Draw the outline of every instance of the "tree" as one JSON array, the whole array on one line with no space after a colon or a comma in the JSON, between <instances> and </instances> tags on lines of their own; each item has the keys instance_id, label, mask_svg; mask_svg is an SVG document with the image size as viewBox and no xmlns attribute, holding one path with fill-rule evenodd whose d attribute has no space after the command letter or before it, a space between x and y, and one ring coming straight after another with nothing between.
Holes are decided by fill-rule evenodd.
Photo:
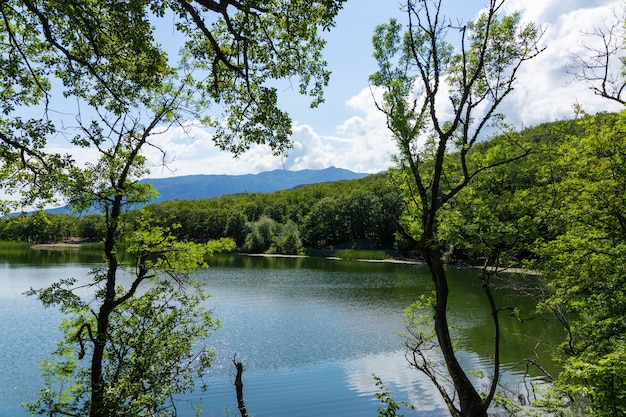
<instances>
[{"instance_id":1,"label":"tree","mask_svg":"<svg viewBox=\"0 0 626 417\"><path fill-rule=\"evenodd\" d=\"M269 250L273 253L288 254L298 254L302 247L302 244L297 226L293 221L289 220L285 224L277 223L273 224L273 243Z\"/></svg>"},{"instance_id":2,"label":"tree","mask_svg":"<svg viewBox=\"0 0 626 417\"><path fill-rule=\"evenodd\" d=\"M250 231L246 237L245 249L253 253L265 253L270 247L274 239L273 229L275 224L274 220L263 215L260 219L255 222L249 224L247 228Z\"/></svg>"},{"instance_id":3,"label":"tree","mask_svg":"<svg viewBox=\"0 0 626 417\"><path fill-rule=\"evenodd\" d=\"M602 114L582 117L577 123L582 130L582 134L568 136L558 148L553 163L544 167L561 180L549 186L549 193L555 196L546 216L550 227L561 232L553 238L542 240L538 252L541 257L538 266L549 285L550 293L541 306L556 313L566 332L566 338L559 348L559 361L562 369L554 384L552 405L561 410L570 408L594 416L626 416L626 388L623 377L626 366L624 312L626 308L626 271L621 260L626 254L626 213L623 199L626 192L626 114L622 112L616 115Z\"/></svg>"},{"instance_id":4,"label":"tree","mask_svg":"<svg viewBox=\"0 0 626 417\"><path fill-rule=\"evenodd\" d=\"M324 197L314 204L303 220L302 229L303 238L307 245L314 246L325 246L335 244L341 242L345 234L342 228L343 224L339 216L338 198L334 197Z\"/></svg>"},{"instance_id":5,"label":"tree","mask_svg":"<svg viewBox=\"0 0 626 417\"><path fill-rule=\"evenodd\" d=\"M94 241L102 241L105 235L105 228L104 217L101 215L93 213L81 217L77 219L78 225L78 236L82 238L87 239Z\"/></svg>"},{"instance_id":6,"label":"tree","mask_svg":"<svg viewBox=\"0 0 626 417\"><path fill-rule=\"evenodd\" d=\"M246 237L248 233L248 219L242 211L234 211L229 215L224 231L224 235L233 239L238 247L241 247L245 242Z\"/></svg>"},{"instance_id":7,"label":"tree","mask_svg":"<svg viewBox=\"0 0 626 417\"><path fill-rule=\"evenodd\" d=\"M313 2L271 1L184 1L160 2L149 0L118 2L8 0L0 4L0 80L2 84L0 130L1 181L5 187L23 186L21 204L47 202L60 194L78 211L96 207L104 213L104 267L79 286L93 290L89 307L77 296L74 280L64 280L47 289L32 291L47 305L57 304L75 317L65 329L80 361L87 356L89 366L64 366L46 368L79 387L55 397L44 397L35 407L39 413L109 416L127 412L137 415L154 413L177 389L190 387L175 365L189 358L191 345L182 345L178 352L169 352L170 343L157 342L168 334L158 331L140 354L127 351L124 342L135 313L146 311L147 329L163 318L156 313L167 307L170 299L141 289L149 284L169 291L162 278L183 285L191 271L204 265L204 256L217 249L231 249L231 240L201 245L174 240L171 229L126 214L137 204L144 204L155 195L150 187L138 181L147 171L144 153L148 146L160 149L166 162L166 151L157 147L158 134L189 117L214 128L216 144L238 155L254 143L266 143L277 153L284 153L290 146L291 123L286 113L278 108L275 79L298 77L299 91L312 97L312 106L320 102L329 74L320 55L324 44L316 29L329 29L344 0L325 0ZM185 37L180 66L175 68L155 37L154 21L173 15L176 29ZM72 156L45 153L47 140L58 134L66 135L75 147L97 152L98 160L81 167ZM76 101L75 127L66 129L49 118L64 96ZM184 318L190 311L173 309L164 318L192 328L184 336L202 336L200 329ZM167 354L164 368L142 366L141 355ZM124 288L119 283L126 260L131 266L130 284ZM224 110L224 115L207 114L206 109L211 103ZM132 403L147 389L148 394L132 410ZM24 121L20 114L42 114ZM139 372L126 379L125 373L133 370ZM62 348L58 353L63 356L69 351Z\"/></svg>"},{"instance_id":8,"label":"tree","mask_svg":"<svg viewBox=\"0 0 626 417\"><path fill-rule=\"evenodd\" d=\"M77 390L70 392L48 398L49 389L43 389L41 403L31 406L49 413L70 413L74 415L109 416L124 413L127 407L139 407L132 412L142 416L160 408L171 397L165 387L171 386L174 393L194 386L186 379L186 373L177 371L176 365L192 356L193 345L174 342L181 350L173 351L165 340L146 341L146 350L136 354L127 353L131 345L122 334L132 322L125 319L136 307L147 313L145 326L157 328L158 320L173 321L189 331L183 335L192 339L203 335L202 324L184 321L189 311L166 308L169 303L184 300L179 294L173 299L155 297L150 291L138 296L140 288L150 283L166 290L163 276L183 286L188 282L187 275L196 268L205 266L205 256L218 249L227 250L235 246L232 242L211 243L200 245L175 240L169 228L161 228L144 219L124 214L136 204L145 202L154 194L148 185L138 182L145 160L139 154L159 121L165 120L176 111L180 89L168 101L162 102L159 95L155 104L139 94L140 100L153 105L153 118L148 126L143 126L126 110L118 117L104 117L83 128L82 144L94 146L102 154L97 164L81 169L74 167L61 188L76 210L84 210L94 206L104 213L105 230L104 245L104 267L92 274L91 282L84 285L94 290L90 305L82 303L76 294L75 280L65 280L46 289L30 292L39 297L45 305L60 305L62 310L77 316L65 328L68 340L79 346L78 360L90 353L90 364L87 368L71 366L71 375L60 374L59 379L68 378ZM126 260L131 266L130 283L126 289L119 284ZM164 368L140 365L146 356L156 356L162 359ZM120 379L130 368L138 371L127 380ZM67 347L56 352L67 361ZM67 369L54 364L48 371ZM127 97L129 110L136 102ZM166 337L168 333L158 333L154 337ZM203 367L209 366L210 361L203 361ZM163 380L166 374L173 380Z\"/></svg>"},{"instance_id":9,"label":"tree","mask_svg":"<svg viewBox=\"0 0 626 417\"><path fill-rule=\"evenodd\" d=\"M581 45L584 50L583 54L573 54L573 61L569 71L576 81L585 83L589 89L597 95L622 104L626 104L625 90L626 86L626 79L623 74L626 69L626 58L621 53L625 36L624 27L624 18L619 16L614 10L613 19L604 21L604 27L597 26L590 32L585 32L586 36L590 38L592 42L597 41L601 46L592 46L585 43Z\"/></svg>"},{"instance_id":10,"label":"tree","mask_svg":"<svg viewBox=\"0 0 626 417\"><path fill-rule=\"evenodd\" d=\"M383 97L377 106L387 117L387 123L399 147L398 163L405 197L405 215L396 221L399 232L419 251L430 271L435 293L432 309L436 346L441 352L454 392L448 392L448 388L437 380L437 374L429 375L443 397L451 414L455 416L485 416L495 394L499 376L499 342L498 311L485 274L482 283L491 310L494 327L494 370L490 386L484 396L480 394L456 356L448 322L447 309L449 288L443 258L445 248L440 238L441 215L477 176L495 167L523 158L531 151L510 137L506 152L499 152L473 161L469 152L489 128L498 127L503 117L496 110L514 87L518 70L523 63L541 52L538 43L541 33L533 24L521 25L519 14L498 16L504 1L491 0L486 11L476 21L454 28L440 13L441 2L408 0L405 4L409 23L406 32L402 34L402 27L395 19L377 28L373 40L379 71L370 77L373 86L383 88ZM460 37L457 50L446 39L453 29ZM448 99L444 110L439 100Z\"/></svg>"},{"instance_id":11,"label":"tree","mask_svg":"<svg viewBox=\"0 0 626 417\"><path fill-rule=\"evenodd\" d=\"M207 296L197 284L191 283L180 287L170 280L156 280L142 295L135 294L112 312L109 321L108 336L102 373L102 385L105 389L100 405L102 412L108 415L176 415L174 396L190 392L211 364L215 352L205 346L206 340L219 325L203 305ZM46 359L42 367L45 385L38 400L26 406L33 414L58 415L89 415L92 398L90 387L91 370L82 359L93 350L96 336L97 323L87 303L69 297L62 301L62 307L69 316L63 324L65 338L58 346L53 358ZM41 300L59 301L59 294L40 293ZM125 288L119 288L118 295L124 294ZM95 270L94 277L102 272ZM81 348L76 349L77 339Z\"/></svg>"},{"instance_id":12,"label":"tree","mask_svg":"<svg viewBox=\"0 0 626 417\"><path fill-rule=\"evenodd\" d=\"M623 258L626 233L623 195L626 185L625 175L624 112L615 115L607 114L587 115L579 108L582 118L578 121L579 135L568 135L564 142L557 150L554 162L550 165L552 174L562 179L549 189L556 196L554 205L548 210L551 227L561 232L553 239L545 239L537 251L543 260L537 266L544 274L551 291L542 306L556 313L566 332L566 338L558 352L563 370L554 383L552 406L559 410L569 409L595 416L626 416L626 399L623 378L626 362L623 318L625 305L623 263L615 260ZM604 24L586 33L593 44L583 44L584 53L574 55L570 71L576 81L583 82L597 95L621 104L625 104L624 89L626 85L625 70L626 60L622 52L624 40L624 15L613 10L613 16L605 19Z\"/></svg>"}]
</instances>

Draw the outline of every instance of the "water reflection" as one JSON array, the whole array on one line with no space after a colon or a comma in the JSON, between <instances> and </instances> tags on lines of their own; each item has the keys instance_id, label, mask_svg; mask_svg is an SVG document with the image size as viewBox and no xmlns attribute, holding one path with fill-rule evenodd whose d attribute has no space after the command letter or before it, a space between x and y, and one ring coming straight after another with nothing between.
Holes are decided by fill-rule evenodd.
<instances>
[{"instance_id":1,"label":"water reflection","mask_svg":"<svg viewBox=\"0 0 626 417\"><path fill-rule=\"evenodd\" d=\"M431 290L430 278L425 268L404 265L325 260L320 258L267 258L229 255L211 258L211 267L194 274L215 295L207 302L224 325L207 342L220 354L208 378L209 392L203 395L195 394L189 398L202 401L205 415L225 416L225 409L236 410L231 359L235 355L245 363L244 384L250 411L257 416L376 416L376 388L371 374L377 374L392 390L397 400L406 400L419 406L419 415L440 415L443 409L439 394L417 371L409 368L404 355L404 340L397 335L404 330L403 310L420 295ZM40 253L0 256L0 330L3 334L0 358L0 371L9 376L0 386L0 416L21 417L27 414L16 404L32 399L40 387L38 361L54 348L60 316L56 311L43 309L35 300L23 298L22 293L31 287L41 288L61 278L87 276L92 262L98 262L100 257L76 253ZM492 336L489 315L475 271L451 269L451 321L460 336L460 356L466 368L491 372ZM537 321L522 323L504 314L502 318L504 333L503 360L513 363L533 352L535 336L555 337L546 322ZM514 303L529 312L534 302L519 296L512 288L496 291L498 303ZM508 372L507 379L512 384L518 384L519 374Z\"/></svg>"},{"instance_id":2,"label":"water reflection","mask_svg":"<svg viewBox=\"0 0 626 417\"><path fill-rule=\"evenodd\" d=\"M61 250L55 249L5 248L0 248L0 263L12 268L24 266L43 266L62 265L71 263L74 264L90 264L102 262L103 257L101 251L70 248L66 248Z\"/></svg>"}]
</instances>

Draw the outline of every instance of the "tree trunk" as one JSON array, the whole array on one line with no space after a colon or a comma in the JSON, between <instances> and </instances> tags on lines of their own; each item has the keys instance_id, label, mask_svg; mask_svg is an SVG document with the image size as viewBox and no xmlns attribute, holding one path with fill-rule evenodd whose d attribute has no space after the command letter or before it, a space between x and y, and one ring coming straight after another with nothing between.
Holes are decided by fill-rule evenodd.
<instances>
[{"instance_id":1,"label":"tree trunk","mask_svg":"<svg viewBox=\"0 0 626 417\"><path fill-rule=\"evenodd\" d=\"M108 331L109 313L105 314L103 305L98 316L98 328L96 337L93 343L93 353L91 367L91 392L90 417L108 417L105 408L104 394L103 363L104 351L106 346L107 340L106 332Z\"/></svg>"},{"instance_id":2,"label":"tree trunk","mask_svg":"<svg viewBox=\"0 0 626 417\"><path fill-rule=\"evenodd\" d=\"M97 333L93 342L93 352L91 366L91 392L90 417L111 417L106 409L105 405L103 369L104 352L108 341L108 330L110 319L115 299L116 266L114 262L110 262L107 280L107 290L104 301L101 306L97 318Z\"/></svg>"},{"instance_id":3,"label":"tree trunk","mask_svg":"<svg viewBox=\"0 0 626 417\"><path fill-rule=\"evenodd\" d=\"M115 307L117 270L119 266L115 251L115 244L117 240L118 222L121 215L121 195L117 195L110 211L107 215L107 227L104 252L107 263L107 268L104 298L97 315L97 332L93 341L93 352L91 364L91 392L90 417L112 417L106 408L104 391L105 387L105 383L103 375L103 365L105 348L108 341L108 329L110 321L110 316Z\"/></svg>"},{"instance_id":4,"label":"tree trunk","mask_svg":"<svg viewBox=\"0 0 626 417\"><path fill-rule=\"evenodd\" d=\"M248 417L248 413L245 404L243 393L243 384L242 379L243 367L243 363L236 360L236 356L233 360L233 364L235 365L237 371L234 385L235 385L238 404L238 408L242 417Z\"/></svg>"},{"instance_id":5,"label":"tree trunk","mask_svg":"<svg viewBox=\"0 0 626 417\"><path fill-rule=\"evenodd\" d=\"M436 292L436 298L434 308L434 324L437 337L444 360L458 396L460 417L487 417L486 405L458 361L455 353L447 319L447 308L449 289L445 269L438 250L430 249L422 253L429 268Z\"/></svg>"}]
</instances>

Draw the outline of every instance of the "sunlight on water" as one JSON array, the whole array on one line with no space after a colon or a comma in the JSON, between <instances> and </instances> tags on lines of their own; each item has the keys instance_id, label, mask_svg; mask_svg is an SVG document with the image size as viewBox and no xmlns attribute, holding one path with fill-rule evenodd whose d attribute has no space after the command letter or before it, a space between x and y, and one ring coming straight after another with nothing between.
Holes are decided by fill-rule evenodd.
<instances>
[{"instance_id":1,"label":"sunlight on water","mask_svg":"<svg viewBox=\"0 0 626 417\"><path fill-rule=\"evenodd\" d=\"M250 413L258 417L327 416L375 416L377 407L374 373L389 386L397 400L411 402L419 408L415 414L403 409L405 415L434 416L445 415L440 395L416 370L410 369L404 355L404 340L397 334L404 330L403 310L422 293L429 291L430 281L424 270L410 266L328 261L321 259L273 259L238 257L225 257L212 260L213 267L195 275L214 296L207 302L223 325L206 343L219 353L206 380L210 391L186 396L179 409L181 416L188 416L198 402L202 403L205 416L223 416L236 414L233 356L244 363L244 392ZM34 267L22 264L0 266L0 331L2 335L0 355L0 417L22 417L28 415L19 406L20 402L34 399L40 387L38 364L53 349L59 334L57 328L62 315L54 309L43 309L35 299L24 297L22 293L32 287L44 287L61 278L86 277L91 266L71 263ZM470 350L489 353L489 343L479 344L487 315L466 272L460 279L460 294L451 313L456 326L463 335L461 358L466 369L491 370L489 359ZM518 374L507 374L510 384L519 384Z\"/></svg>"}]
</instances>

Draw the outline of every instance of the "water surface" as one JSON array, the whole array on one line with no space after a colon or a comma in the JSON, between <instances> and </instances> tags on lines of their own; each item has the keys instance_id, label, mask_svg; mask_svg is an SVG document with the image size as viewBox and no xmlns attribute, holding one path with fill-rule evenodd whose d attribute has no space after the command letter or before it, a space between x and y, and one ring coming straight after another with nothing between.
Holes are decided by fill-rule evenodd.
<instances>
[{"instance_id":1,"label":"water surface","mask_svg":"<svg viewBox=\"0 0 626 417\"><path fill-rule=\"evenodd\" d=\"M397 333L404 331L403 310L422 294L431 291L430 279L425 268L406 265L337 261L314 258L269 258L226 256L212 259L210 268L194 275L215 295L207 302L224 326L206 343L219 353L207 379L209 390L185 398L192 403L178 407L182 415L189 415L197 403L201 403L206 416L234 415L237 411L235 398L233 356L245 364L244 390L249 412L256 416L375 416L377 407L373 374L379 376L391 389L397 400L409 401L419 407L416 413L405 411L405 415L446 415L438 393L418 372L408 367L404 354L404 341ZM58 257L48 262L7 259L0 263L0 331L2 335L0 354L0 416L21 417L28 414L18 406L23 401L33 401L40 387L38 364L53 349L59 334L60 313L53 309L43 309L36 300L22 295L29 287L41 288L61 278L86 276L94 259L68 259ZM487 307L474 271L451 268L452 291L450 316L460 340L460 356L465 368L489 371L492 338ZM506 315L502 317L504 332L503 360L511 364L534 354L535 337L555 337L556 327L545 321L523 324ZM500 304L515 303L528 311L533 303L511 290L501 290L496 293ZM519 371L509 371L505 382L517 390L521 385Z\"/></svg>"}]
</instances>

